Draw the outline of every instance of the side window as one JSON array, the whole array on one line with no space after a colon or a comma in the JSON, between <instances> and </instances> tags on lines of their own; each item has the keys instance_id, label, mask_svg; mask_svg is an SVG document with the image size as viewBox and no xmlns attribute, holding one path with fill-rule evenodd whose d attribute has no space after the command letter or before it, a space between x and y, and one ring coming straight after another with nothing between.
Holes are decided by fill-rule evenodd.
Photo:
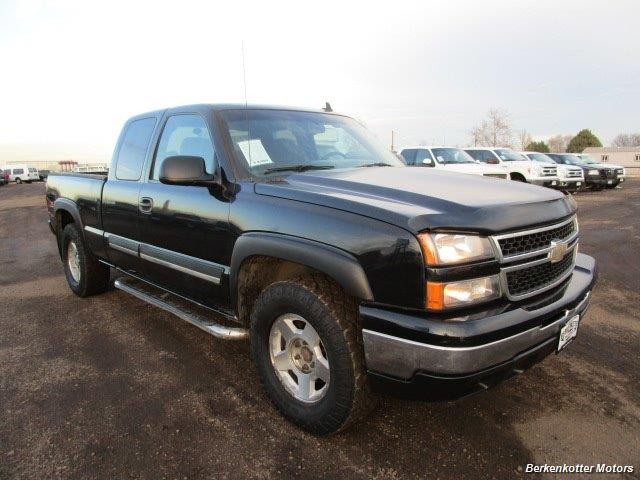
<instances>
[{"instance_id":1,"label":"side window","mask_svg":"<svg viewBox=\"0 0 640 480\"><path fill-rule=\"evenodd\" d=\"M406 149L402 150L401 155L404 159L407 165L415 165L415 160L416 150L414 149Z\"/></svg>"},{"instance_id":2,"label":"side window","mask_svg":"<svg viewBox=\"0 0 640 480\"><path fill-rule=\"evenodd\" d=\"M498 164L499 160L497 156L493 151L489 150L482 151L483 157L482 161L484 162L493 161L493 162Z\"/></svg>"},{"instance_id":3,"label":"side window","mask_svg":"<svg viewBox=\"0 0 640 480\"><path fill-rule=\"evenodd\" d=\"M24 169L20 168L21 169L13 169L13 175L20 174L24 174Z\"/></svg>"},{"instance_id":4,"label":"side window","mask_svg":"<svg viewBox=\"0 0 640 480\"><path fill-rule=\"evenodd\" d=\"M419 166L425 165L425 160L430 159L431 161L431 166L433 163L433 159L431 154L429 150L427 149L418 149L416 155L416 157L415 164Z\"/></svg>"},{"instance_id":5,"label":"side window","mask_svg":"<svg viewBox=\"0 0 640 480\"><path fill-rule=\"evenodd\" d=\"M155 126L155 118L146 118L131 122L128 126L118 153L116 161L116 178L120 180L128 180L132 181L139 180L140 178L149 142Z\"/></svg>"},{"instance_id":6,"label":"side window","mask_svg":"<svg viewBox=\"0 0 640 480\"><path fill-rule=\"evenodd\" d=\"M485 161L484 158L483 151L477 150L466 150L466 152L476 160L482 161L484 162Z\"/></svg>"},{"instance_id":7,"label":"side window","mask_svg":"<svg viewBox=\"0 0 640 480\"><path fill-rule=\"evenodd\" d=\"M202 157L205 162L205 171L210 174L214 173L215 168L214 161L214 151L211 139L207 125L199 115L185 114L170 116L164 127L156 154L151 178L158 180L162 163L168 157L180 155Z\"/></svg>"}]
</instances>

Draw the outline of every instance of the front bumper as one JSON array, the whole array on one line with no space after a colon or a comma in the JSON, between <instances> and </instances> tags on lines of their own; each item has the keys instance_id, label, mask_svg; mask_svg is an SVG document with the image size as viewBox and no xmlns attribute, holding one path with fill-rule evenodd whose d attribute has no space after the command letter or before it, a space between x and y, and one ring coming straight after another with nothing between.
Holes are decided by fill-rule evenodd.
<instances>
[{"instance_id":1,"label":"front bumper","mask_svg":"<svg viewBox=\"0 0 640 480\"><path fill-rule=\"evenodd\" d=\"M365 358L370 377L380 383L395 384L405 390L409 387L420 390L428 379L431 384L435 379L450 384L468 384L471 378L472 386L491 383L482 379L506 368L510 372L523 369L517 365L529 364L532 358L539 360L554 351L559 331L569 319L586 311L596 276L594 258L578 253L573 274L560 289L549 293L547 297L517 304L511 304L492 310L475 313L468 318L443 320L365 306L360 307Z\"/></svg>"},{"instance_id":2,"label":"front bumper","mask_svg":"<svg viewBox=\"0 0 640 480\"><path fill-rule=\"evenodd\" d=\"M557 177L534 177L529 180L529 183L536 185L548 187L554 187L558 185L559 181Z\"/></svg>"},{"instance_id":3,"label":"front bumper","mask_svg":"<svg viewBox=\"0 0 640 480\"><path fill-rule=\"evenodd\" d=\"M587 186L599 186L603 187L610 186L617 186L619 183L624 182L624 178L618 177L610 178L594 177L590 177L585 177L585 182Z\"/></svg>"},{"instance_id":4,"label":"front bumper","mask_svg":"<svg viewBox=\"0 0 640 480\"><path fill-rule=\"evenodd\" d=\"M555 188L562 190L569 191L574 191L579 189L586 184L583 178L578 178L576 179L560 179L557 186Z\"/></svg>"}]
</instances>

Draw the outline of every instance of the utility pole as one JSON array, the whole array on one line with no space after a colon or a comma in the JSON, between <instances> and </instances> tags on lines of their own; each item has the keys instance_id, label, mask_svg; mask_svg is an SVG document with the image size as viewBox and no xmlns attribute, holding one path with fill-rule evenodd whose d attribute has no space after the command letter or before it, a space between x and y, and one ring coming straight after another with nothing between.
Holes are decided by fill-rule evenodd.
<instances>
[{"instance_id":1,"label":"utility pole","mask_svg":"<svg viewBox=\"0 0 640 480\"><path fill-rule=\"evenodd\" d=\"M395 131L391 130L391 151L395 153L394 142L394 132Z\"/></svg>"}]
</instances>

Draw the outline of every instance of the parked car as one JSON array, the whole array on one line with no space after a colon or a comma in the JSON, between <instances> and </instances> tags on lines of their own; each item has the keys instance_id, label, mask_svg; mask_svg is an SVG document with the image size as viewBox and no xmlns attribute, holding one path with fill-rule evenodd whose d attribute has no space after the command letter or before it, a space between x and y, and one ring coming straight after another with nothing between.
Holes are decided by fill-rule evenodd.
<instances>
[{"instance_id":1,"label":"parked car","mask_svg":"<svg viewBox=\"0 0 640 480\"><path fill-rule=\"evenodd\" d=\"M583 171L580 167L569 165L557 164L558 185L554 187L564 191L575 191L581 188L584 184L584 176ZM529 160L543 164L555 163L553 159L543 153L537 152L519 152Z\"/></svg>"},{"instance_id":2,"label":"parked car","mask_svg":"<svg viewBox=\"0 0 640 480\"><path fill-rule=\"evenodd\" d=\"M592 164L575 154L569 153L548 153L547 155L558 164L571 165L579 167L583 170L585 182L585 186L594 190L601 190L607 187L613 188L619 184L621 180L618 176L616 167L611 167L605 164Z\"/></svg>"},{"instance_id":3,"label":"parked car","mask_svg":"<svg viewBox=\"0 0 640 480\"><path fill-rule=\"evenodd\" d=\"M502 169L478 162L460 148L446 147L417 146L403 148L400 153L407 165L412 166L429 167L463 173L506 179L508 176Z\"/></svg>"},{"instance_id":4,"label":"parked car","mask_svg":"<svg viewBox=\"0 0 640 480\"><path fill-rule=\"evenodd\" d=\"M4 170L0 170L0 178L1 176L5 184L9 184L10 174L9 170L6 170L6 169Z\"/></svg>"},{"instance_id":5,"label":"parked car","mask_svg":"<svg viewBox=\"0 0 640 480\"><path fill-rule=\"evenodd\" d=\"M146 113L127 120L118 141L108 176L79 174L49 175L46 191L50 227L55 236L69 288L81 297L106 291L112 266L121 272L115 287L172 313L215 336L228 340L249 338L252 358L268 396L287 418L315 434L330 434L358 421L371 406L370 387L417 395L458 396L483 390L562 349L575 337L595 280L595 259L578 252L579 231L574 198L553 190L435 169L408 168L356 120L336 113L239 105L193 105Z\"/></svg>"},{"instance_id":6,"label":"parked car","mask_svg":"<svg viewBox=\"0 0 640 480\"><path fill-rule=\"evenodd\" d=\"M45 181L47 178L50 172L50 170L46 169L39 169L38 172L39 180L41 181Z\"/></svg>"},{"instance_id":7,"label":"parked car","mask_svg":"<svg viewBox=\"0 0 640 480\"><path fill-rule=\"evenodd\" d=\"M611 189L624 182L626 177L626 171L624 167L620 165L611 164L607 163L602 163L597 161L587 154L577 154L578 157L585 161L590 165L601 165L606 167L615 169L618 182L617 184L608 184L604 187Z\"/></svg>"},{"instance_id":8,"label":"parked car","mask_svg":"<svg viewBox=\"0 0 640 480\"><path fill-rule=\"evenodd\" d=\"M6 184L7 183L5 179L4 170L0 169L0 186L2 186Z\"/></svg>"},{"instance_id":9,"label":"parked car","mask_svg":"<svg viewBox=\"0 0 640 480\"><path fill-rule=\"evenodd\" d=\"M554 187L558 185L557 166L554 162L548 164L538 163L533 163L516 152L507 148L470 147L464 150L475 159L483 163L492 164L501 167L502 171L506 172L511 180L525 182L547 187Z\"/></svg>"},{"instance_id":10,"label":"parked car","mask_svg":"<svg viewBox=\"0 0 640 480\"><path fill-rule=\"evenodd\" d=\"M19 184L24 182L28 183L39 180L39 177L37 168L28 166L27 164L16 164L4 166L9 172L9 181L13 181Z\"/></svg>"}]
</instances>

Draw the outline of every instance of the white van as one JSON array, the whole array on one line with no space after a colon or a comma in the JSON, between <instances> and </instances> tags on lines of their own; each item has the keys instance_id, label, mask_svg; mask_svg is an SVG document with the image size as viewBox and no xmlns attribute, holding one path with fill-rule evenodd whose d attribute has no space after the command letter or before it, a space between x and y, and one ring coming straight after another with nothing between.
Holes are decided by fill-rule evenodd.
<instances>
[{"instance_id":1,"label":"white van","mask_svg":"<svg viewBox=\"0 0 640 480\"><path fill-rule=\"evenodd\" d=\"M403 148L400 153L407 165L411 166L428 167L484 176L498 178L507 179L507 174L499 168L477 162L472 158L463 150L459 148L450 147L428 146L415 146Z\"/></svg>"},{"instance_id":2,"label":"white van","mask_svg":"<svg viewBox=\"0 0 640 480\"><path fill-rule=\"evenodd\" d=\"M33 181L40 181L39 174L37 168L28 166L27 164L15 164L13 165L6 165L3 169L9 172L9 183L14 181L18 184L25 182L29 183Z\"/></svg>"}]
</instances>

